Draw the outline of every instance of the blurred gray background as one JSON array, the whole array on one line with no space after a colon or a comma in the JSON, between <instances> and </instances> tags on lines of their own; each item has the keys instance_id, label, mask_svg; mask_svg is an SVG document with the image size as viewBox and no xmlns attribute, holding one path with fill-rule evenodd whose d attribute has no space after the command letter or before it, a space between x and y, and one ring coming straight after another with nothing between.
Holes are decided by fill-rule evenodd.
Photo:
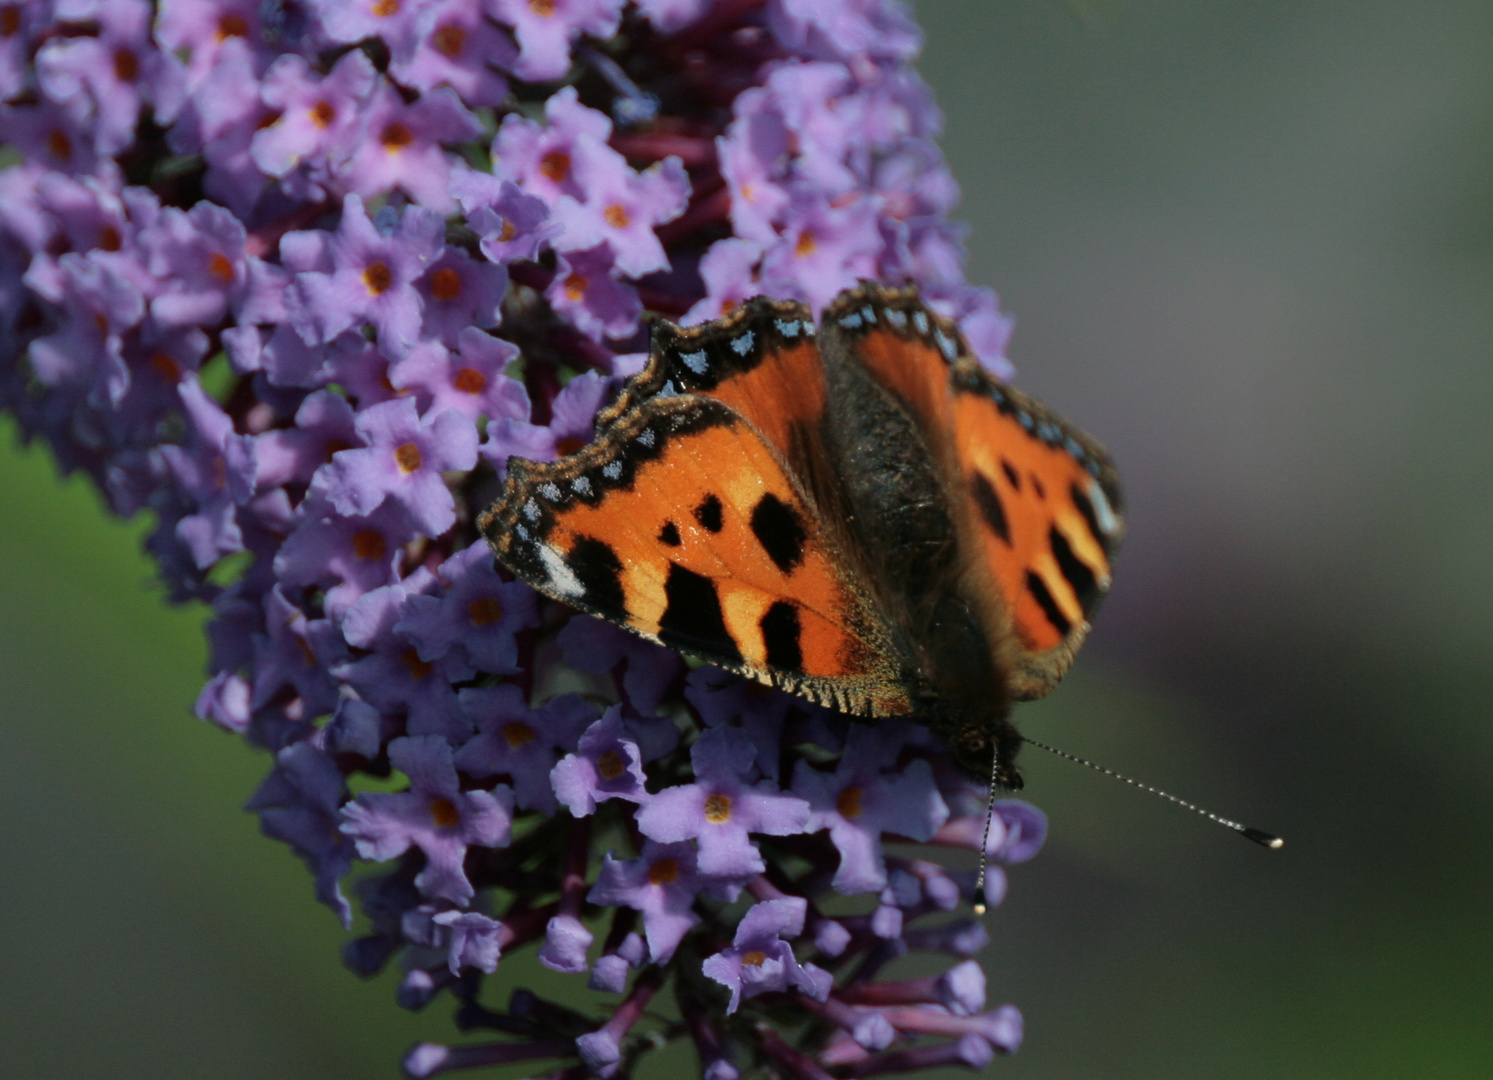
<instances>
[{"instance_id":1,"label":"blurred gray background","mask_svg":"<svg viewBox=\"0 0 1493 1080\"><path fill-rule=\"evenodd\" d=\"M995 287L1019 323L1012 350L1022 384L1112 447L1126 481L1131 530L1108 605L1075 671L1054 696L1017 714L1026 731L1288 837L1277 854L1057 760L1028 760L1029 796L1051 815L1052 840L1037 860L1012 870L1011 896L991 919L990 993L1025 1010L1028 1045L987 1074L1017 1078L1455 1078L1493 1076L1493 725L1489 725L1493 634L1493 7L1484 0L1062 3L1058 0L924 0L916 10L929 36L922 66L949 118L944 149L965 192L972 280ZM338 966L341 933L297 863L238 810L266 763L185 713L201 682L200 613L162 608L137 550L138 530L104 520L83 484L59 487L41 454L14 452L7 424L0 453L0 848L0 1072L14 1077L347 1080L397 1076L397 1057L414 1039L450 1037L446 1007L413 1017L394 1007L389 979L361 984Z\"/></svg>"}]
</instances>

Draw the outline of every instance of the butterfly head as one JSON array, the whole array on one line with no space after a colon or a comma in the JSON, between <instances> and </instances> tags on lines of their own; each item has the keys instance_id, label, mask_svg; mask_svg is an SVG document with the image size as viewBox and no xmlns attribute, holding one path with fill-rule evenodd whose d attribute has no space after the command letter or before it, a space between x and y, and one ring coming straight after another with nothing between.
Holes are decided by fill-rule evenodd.
<instances>
[{"instance_id":1,"label":"butterfly head","mask_svg":"<svg viewBox=\"0 0 1493 1080\"><path fill-rule=\"evenodd\" d=\"M956 762L967 774L983 783L992 780L997 788L1007 791L1017 791L1023 789L1024 781L1014 765L1022 740L1011 725L1003 719L994 725L971 725L962 729L950 741L950 748Z\"/></svg>"}]
</instances>

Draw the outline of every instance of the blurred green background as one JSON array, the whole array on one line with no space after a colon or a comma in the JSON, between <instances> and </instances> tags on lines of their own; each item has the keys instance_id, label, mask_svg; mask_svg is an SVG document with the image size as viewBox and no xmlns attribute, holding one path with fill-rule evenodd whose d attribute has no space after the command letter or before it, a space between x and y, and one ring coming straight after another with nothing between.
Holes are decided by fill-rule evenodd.
<instances>
[{"instance_id":1,"label":"blurred green background","mask_svg":"<svg viewBox=\"0 0 1493 1080\"><path fill-rule=\"evenodd\" d=\"M988 1074L1016 1078L1456 1078L1493 1076L1493 725L1493 566L1493 7L1484 0L1254 0L1241 4L1188 0L923 0L917 12L929 36L922 66L949 118L944 149L965 192L972 280L996 287L1019 324L1012 351L1023 384L1111 446L1127 483L1131 529L1111 599L1076 671L1051 699L1018 713L1026 731L1288 837L1277 855L1057 760L1028 760L1029 795L1051 815L1052 839L1041 857L1013 871L1011 896L991 920L991 1000L1018 1002L1028 1018L1028 1045ZM391 1077L411 1041L451 1037L446 1006L413 1017L394 1006L389 979L363 984L339 968L340 931L297 862L238 809L268 764L187 714L202 675L201 612L163 607L138 548L140 529L105 520L84 484L60 485L40 452L18 452L8 423L0 433L0 1062L13 1077L346 1080Z\"/></svg>"}]
</instances>

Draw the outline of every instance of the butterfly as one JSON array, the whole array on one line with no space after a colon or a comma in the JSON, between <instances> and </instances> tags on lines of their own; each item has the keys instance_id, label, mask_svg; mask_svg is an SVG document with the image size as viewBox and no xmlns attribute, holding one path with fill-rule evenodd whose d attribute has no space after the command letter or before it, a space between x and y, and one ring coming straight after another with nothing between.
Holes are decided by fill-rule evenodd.
<instances>
[{"instance_id":1,"label":"butterfly","mask_svg":"<svg viewBox=\"0 0 1493 1080\"><path fill-rule=\"evenodd\" d=\"M541 593L681 652L856 717L909 717L945 738L960 766L1012 790L1022 786L1013 762L1022 739L1008 720L1012 702L1042 697L1060 681L1089 630L1124 530L1117 474L1103 448L1037 402L997 380L976 361L954 323L930 310L915 289L864 283L839 295L816 322L801 303L757 297L716 321L685 329L660 320L653 323L649 362L597 416L595 441L549 464L510 457L505 488L478 522L500 562Z\"/></svg>"}]
</instances>

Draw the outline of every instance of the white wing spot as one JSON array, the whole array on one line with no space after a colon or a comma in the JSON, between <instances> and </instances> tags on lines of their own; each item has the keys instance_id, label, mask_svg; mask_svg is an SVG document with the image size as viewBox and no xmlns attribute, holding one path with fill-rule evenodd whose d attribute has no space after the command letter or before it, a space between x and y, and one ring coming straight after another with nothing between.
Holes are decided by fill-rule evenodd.
<instances>
[{"instance_id":1,"label":"white wing spot","mask_svg":"<svg viewBox=\"0 0 1493 1080\"><path fill-rule=\"evenodd\" d=\"M526 542L530 540L532 535L527 527L522 524L517 524L514 529L515 534L521 540Z\"/></svg>"},{"instance_id":2,"label":"white wing spot","mask_svg":"<svg viewBox=\"0 0 1493 1080\"><path fill-rule=\"evenodd\" d=\"M530 498L525 503L522 509L523 515L532 522L539 520L541 512L539 505L534 499Z\"/></svg>"},{"instance_id":3,"label":"white wing spot","mask_svg":"<svg viewBox=\"0 0 1493 1080\"><path fill-rule=\"evenodd\" d=\"M877 317L875 309L868 305L861 309L861 314L867 324L873 324L877 321Z\"/></svg>"},{"instance_id":4,"label":"white wing spot","mask_svg":"<svg viewBox=\"0 0 1493 1080\"><path fill-rule=\"evenodd\" d=\"M680 353L679 358L687 368L697 374L704 374L708 367L708 358L704 349L689 353Z\"/></svg>"},{"instance_id":5,"label":"white wing spot","mask_svg":"<svg viewBox=\"0 0 1493 1080\"><path fill-rule=\"evenodd\" d=\"M947 335L941 328L935 331L934 336L939 348L946 360L950 361L954 360L957 354L957 345L954 339Z\"/></svg>"},{"instance_id":6,"label":"white wing spot","mask_svg":"<svg viewBox=\"0 0 1493 1080\"><path fill-rule=\"evenodd\" d=\"M842 327L849 329L859 328L863 322L863 318L861 314L857 312L842 317L838 320L838 324Z\"/></svg>"},{"instance_id":7,"label":"white wing spot","mask_svg":"<svg viewBox=\"0 0 1493 1080\"><path fill-rule=\"evenodd\" d=\"M551 482L547 482L539 486L538 491L543 497L552 502L561 499L562 494L558 486Z\"/></svg>"},{"instance_id":8,"label":"white wing spot","mask_svg":"<svg viewBox=\"0 0 1493 1080\"><path fill-rule=\"evenodd\" d=\"M652 448L655 444L655 437L651 428L644 428L637 436L636 441L645 447Z\"/></svg>"},{"instance_id":9,"label":"white wing spot","mask_svg":"<svg viewBox=\"0 0 1493 1080\"><path fill-rule=\"evenodd\" d=\"M615 481L621 478L623 470L623 464L619 461L612 461L605 465L602 470L603 474L609 479Z\"/></svg>"},{"instance_id":10,"label":"white wing spot","mask_svg":"<svg viewBox=\"0 0 1493 1080\"><path fill-rule=\"evenodd\" d=\"M568 565L563 554L550 545L542 544L537 546L536 550L547 574L552 588L563 597L574 599L583 595L585 591L584 586Z\"/></svg>"},{"instance_id":11,"label":"white wing spot","mask_svg":"<svg viewBox=\"0 0 1493 1080\"><path fill-rule=\"evenodd\" d=\"M927 314L923 311L919 310L914 312L912 317L915 326L919 333L926 334L929 328L929 322Z\"/></svg>"},{"instance_id":12,"label":"white wing spot","mask_svg":"<svg viewBox=\"0 0 1493 1080\"><path fill-rule=\"evenodd\" d=\"M795 338L800 334L803 324L796 320L780 320L775 320L775 324L780 334L787 338Z\"/></svg>"},{"instance_id":13,"label":"white wing spot","mask_svg":"<svg viewBox=\"0 0 1493 1080\"><path fill-rule=\"evenodd\" d=\"M897 309L887 309L886 314L888 320L899 329L905 329L908 320L906 313Z\"/></svg>"},{"instance_id":14,"label":"white wing spot","mask_svg":"<svg viewBox=\"0 0 1493 1080\"><path fill-rule=\"evenodd\" d=\"M1095 480L1091 480L1089 484L1088 496L1094 508L1096 520L1101 530L1107 536L1113 536L1118 530L1119 522L1100 484Z\"/></svg>"},{"instance_id":15,"label":"white wing spot","mask_svg":"<svg viewBox=\"0 0 1493 1080\"><path fill-rule=\"evenodd\" d=\"M748 331L731 340L730 344L733 351L739 355L745 357L752 348L755 340L755 335L753 331Z\"/></svg>"},{"instance_id":16,"label":"white wing spot","mask_svg":"<svg viewBox=\"0 0 1493 1080\"><path fill-rule=\"evenodd\" d=\"M577 476L571 482L571 488L578 494L589 497L592 493L592 486L590 480L585 476Z\"/></svg>"}]
</instances>

